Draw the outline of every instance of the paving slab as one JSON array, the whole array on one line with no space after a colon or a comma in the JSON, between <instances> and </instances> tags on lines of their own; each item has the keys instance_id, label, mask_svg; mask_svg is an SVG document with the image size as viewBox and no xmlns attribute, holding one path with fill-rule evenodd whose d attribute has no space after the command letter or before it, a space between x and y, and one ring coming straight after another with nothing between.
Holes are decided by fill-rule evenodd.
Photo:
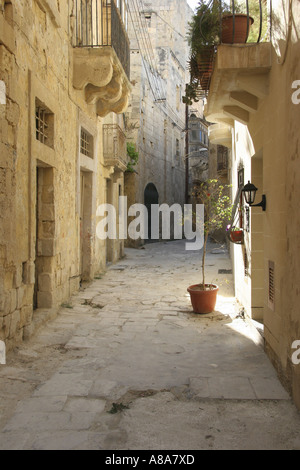
<instances>
[{"instance_id":1,"label":"paving slab","mask_svg":"<svg viewBox=\"0 0 300 470\"><path fill-rule=\"evenodd\" d=\"M201 255L197 252L186 252L184 240L170 243L149 244L142 250L126 249L126 258L72 297L68 303L69 308L60 308L57 316L44 326L31 338L7 354L7 366L0 366L0 449L133 450L171 449L175 450L232 449L300 449L300 415L280 381L263 348L263 337L248 319L239 318L239 307L234 298L230 260L226 249L210 242L207 256L208 278L226 280L221 285L215 312L205 315L193 314L186 287L199 281Z\"/></svg>"}]
</instances>

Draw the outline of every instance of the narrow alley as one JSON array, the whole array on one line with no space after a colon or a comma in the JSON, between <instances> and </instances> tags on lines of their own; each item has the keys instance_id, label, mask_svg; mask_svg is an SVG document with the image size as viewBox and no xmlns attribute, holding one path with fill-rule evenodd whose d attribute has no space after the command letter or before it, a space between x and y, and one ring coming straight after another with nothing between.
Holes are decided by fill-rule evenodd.
<instances>
[{"instance_id":1,"label":"narrow alley","mask_svg":"<svg viewBox=\"0 0 300 470\"><path fill-rule=\"evenodd\" d=\"M241 317L233 295L231 264L227 251L216 244L209 244L207 263L208 276L221 286L216 311L207 315L196 315L192 311L186 288L198 280L200 273L200 252L185 251L185 241L150 244L141 249L126 249L126 257L73 296L68 303L63 305L54 319L41 327L33 337L7 354L7 365L0 367L0 449L75 450L131 450L174 449L178 450L231 449L300 449L300 415L287 393L281 385L274 369L264 352L262 337L255 327Z\"/></svg>"}]
</instances>

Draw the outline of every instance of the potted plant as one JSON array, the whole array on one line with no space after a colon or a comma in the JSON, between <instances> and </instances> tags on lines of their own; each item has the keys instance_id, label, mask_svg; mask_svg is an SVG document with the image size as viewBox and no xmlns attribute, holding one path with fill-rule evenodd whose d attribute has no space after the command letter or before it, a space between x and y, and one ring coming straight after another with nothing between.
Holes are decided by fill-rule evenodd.
<instances>
[{"instance_id":1,"label":"potted plant","mask_svg":"<svg viewBox=\"0 0 300 470\"><path fill-rule=\"evenodd\" d=\"M240 1L234 1L234 16L231 10L232 2L222 3L218 0L211 0L210 2L203 0L199 0L199 4L190 24L187 39L191 52L189 64L191 75L191 82L182 101L188 104L193 101L193 97L200 87L204 92L208 92L212 73L214 60L217 50L217 46L221 43L243 43L247 42L251 26L254 21L252 17L243 10L242 6L246 6ZM250 10L257 14L257 0L249 0Z\"/></svg>"},{"instance_id":2,"label":"potted plant","mask_svg":"<svg viewBox=\"0 0 300 470\"><path fill-rule=\"evenodd\" d=\"M216 45L219 41L220 26L219 19L220 12L219 2L214 0L211 5L207 5L203 0L200 0L196 13L193 17L189 25L189 29L187 38L191 53L189 63L191 75L191 82L190 87L187 91L186 97L193 99L194 89L200 86L204 91L208 90L210 79L212 73L214 57L216 52Z\"/></svg>"},{"instance_id":3,"label":"potted plant","mask_svg":"<svg viewBox=\"0 0 300 470\"><path fill-rule=\"evenodd\" d=\"M204 205L204 214L203 229L204 241L202 257L202 282L188 287L188 291L190 295L194 313L211 313L215 308L219 287L214 284L206 283L205 264L207 245L209 237L214 231L223 227L225 221L230 219L232 210L232 206L228 194L228 190L230 186L221 184L217 179L212 179L202 183L194 190L195 200L199 203Z\"/></svg>"},{"instance_id":4,"label":"potted plant","mask_svg":"<svg viewBox=\"0 0 300 470\"><path fill-rule=\"evenodd\" d=\"M228 13L223 15L222 20L222 29L221 42L225 44L239 44L246 43L248 39L251 26L254 22L254 19L250 16L246 14L236 12L235 15Z\"/></svg>"},{"instance_id":5,"label":"potted plant","mask_svg":"<svg viewBox=\"0 0 300 470\"><path fill-rule=\"evenodd\" d=\"M244 238L244 232L242 228L236 227L230 227L230 238L233 243L242 243Z\"/></svg>"}]
</instances>

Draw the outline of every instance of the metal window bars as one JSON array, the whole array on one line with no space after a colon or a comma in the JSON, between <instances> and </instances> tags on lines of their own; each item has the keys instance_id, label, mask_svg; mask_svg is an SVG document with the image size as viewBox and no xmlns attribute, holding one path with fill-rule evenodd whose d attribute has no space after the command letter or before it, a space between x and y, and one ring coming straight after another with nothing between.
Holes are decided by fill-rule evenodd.
<instances>
[{"instance_id":1,"label":"metal window bars","mask_svg":"<svg viewBox=\"0 0 300 470\"><path fill-rule=\"evenodd\" d=\"M75 6L76 10L75 47L105 47L109 46L113 47L124 69L127 76L129 77L130 59L130 51L128 35L126 31L127 15L126 9L127 5L127 1L123 0L116 5L115 0L75 0Z\"/></svg>"},{"instance_id":2,"label":"metal window bars","mask_svg":"<svg viewBox=\"0 0 300 470\"><path fill-rule=\"evenodd\" d=\"M92 157L91 138L92 138L87 132L82 129L81 128L80 145L80 152L84 155L90 157Z\"/></svg>"},{"instance_id":3,"label":"metal window bars","mask_svg":"<svg viewBox=\"0 0 300 470\"><path fill-rule=\"evenodd\" d=\"M39 106L37 106L36 109L36 139L42 143L47 145L48 137L48 123L46 110Z\"/></svg>"}]
</instances>

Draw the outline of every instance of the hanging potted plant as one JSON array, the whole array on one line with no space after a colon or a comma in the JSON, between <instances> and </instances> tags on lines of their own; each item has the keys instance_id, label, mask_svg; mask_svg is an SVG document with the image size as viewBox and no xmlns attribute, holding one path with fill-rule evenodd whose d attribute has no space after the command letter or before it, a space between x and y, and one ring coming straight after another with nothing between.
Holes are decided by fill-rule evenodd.
<instances>
[{"instance_id":1,"label":"hanging potted plant","mask_svg":"<svg viewBox=\"0 0 300 470\"><path fill-rule=\"evenodd\" d=\"M254 22L253 18L246 14L239 13L231 14L227 14L223 15L222 20L222 31L221 42L227 44L241 44L247 42L251 26Z\"/></svg>"},{"instance_id":2,"label":"hanging potted plant","mask_svg":"<svg viewBox=\"0 0 300 470\"><path fill-rule=\"evenodd\" d=\"M236 227L230 227L230 238L233 243L242 243L244 239L244 232L242 228Z\"/></svg>"},{"instance_id":3,"label":"hanging potted plant","mask_svg":"<svg viewBox=\"0 0 300 470\"><path fill-rule=\"evenodd\" d=\"M222 228L226 220L230 219L232 207L228 194L228 190L230 186L221 184L218 180L213 179L202 183L195 189L194 194L197 203L204 205L204 220L202 224L203 228L204 241L202 257L202 282L188 287L188 291L190 295L194 312L203 314L212 312L215 308L219 286L206 282L205 267L207 244L210 234L216 230Z\"/></svg>"},{"instance_id":4,"label":"hanging potted plant","mask_svg":"<svg viewBox=\"0 0 300 470\"><path fill-rule=\"evenodd\" d=\"M219 1L213 0L210 4L206 4L203 0L200 0L196 13L193 17L189 25L189 29L187 39L191 50L191 54L189 63L191 75L191 83L196 87L200 85L203 90L208 91L210 79L213 69L213 64L216 51L216 45L219 41L220 24L219 21Z\"/></svg>"}]
</instances>

